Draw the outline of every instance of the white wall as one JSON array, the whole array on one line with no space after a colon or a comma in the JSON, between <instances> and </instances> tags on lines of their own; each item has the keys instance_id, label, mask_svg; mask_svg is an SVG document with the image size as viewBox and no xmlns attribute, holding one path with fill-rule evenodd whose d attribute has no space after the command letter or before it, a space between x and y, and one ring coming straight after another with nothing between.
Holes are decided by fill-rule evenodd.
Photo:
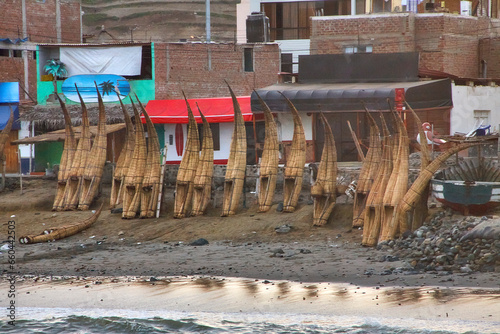
<instances>
[{"instance_id":1,"label":"white wall","mask_svg":"<svg viewBox=\"0 0 500 334\"><path fill-rule=\"evenodd\" d=\"M231 139L233 130L233 122L227 123L219 123L220 143L220 150L214 151L214 160L227 160L229 156L230 150ZM176 147L175 132L176 124L164 124L165 134L165 143L167 147L167 162L180 162L182 159L182 154L180 157L177 153ZM187 138L187 124L182 124L184 145L183 154L185 151L186 144ZM173 135L173 142L170 146L169 139L169 135Z\"/></svg>"},{"instance_id":2,"label":"white wall","mask_svg":"<svg viewBox=\"0 0 500 334\"><path fill-rule=\"evenodd\" d=\"M452 89L453 107L451 111L451 118L450 133L453 134L457 132L466 133L473 129L475 124L474 114L474 110L490 110L490 124L494 130L499 131L500 117L500 87L480 86L457 86L453 84Z\"/></svg>"},{"instance_id":3,"label":"white wall","mask_svg":"<svg viewBox=\"0 0 500 334\"><path fill-rule=\"evenodd\" d=\"M18 132L18 139L23 139L27 137L30 137L30 131L29 127L31 122L21 121L21 128ZM29 158L30 156L30 148L34 145L18 145L21 154L21 158ZM32 156L34 157L34 152L32 152Z\"/></svg>"},{"instance_id":4,"label":"white wall","mask_svg":"<svg viewBox=\"0 0 500 334\"><path fill-rule=\"evenodd\" d=\"M237 43L247 43L246 34L246 21L247 17L253 12L260 12L260 0L241 0L241 2L236 5L237 25Z\"/></svg>"},{"instance_id":5,"label":"white wall","mask_svg":"<svg viewBox=\"0 0 500 334\"><path fill-rule=\"evenodd\" d=\"M293 138L294 127L293 120L291 113L278 113L277 120L281 125L281 138L279 137L282 141L291 141ZM299 115L301 118L304 129L306 140L313 140L312 121L312 115L308 116L305 112L299 112ZM279 132L277 136L280 136Z\"/></svg>"}]
</instances>

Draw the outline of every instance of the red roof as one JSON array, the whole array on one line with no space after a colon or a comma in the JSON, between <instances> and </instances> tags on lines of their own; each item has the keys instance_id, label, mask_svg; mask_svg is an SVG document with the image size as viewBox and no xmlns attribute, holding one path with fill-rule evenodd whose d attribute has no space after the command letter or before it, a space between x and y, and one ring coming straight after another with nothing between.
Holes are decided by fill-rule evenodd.
<instances>
[{"instance_id":1,"label":"red roof","mask_svg":"<svg viewBox=\"0 0 500 334\"><path fill-rule=\"evenodd\" d=\"M221 98L188 99L192 111L198 123L203 123L199 115L197 104L209 123L234 122L234 111L231 97L223 97ZM152 100L147 103L146 109L153 123L159 124L170 123L188 123L188 118L187 107L184 99L177 99L175 100ZM237 98L245 122L252 121L253 115L251 111L250 100L250 96L245 96ZM143 123L145 122L143 118Z\"/></svg>"}]
</instances>

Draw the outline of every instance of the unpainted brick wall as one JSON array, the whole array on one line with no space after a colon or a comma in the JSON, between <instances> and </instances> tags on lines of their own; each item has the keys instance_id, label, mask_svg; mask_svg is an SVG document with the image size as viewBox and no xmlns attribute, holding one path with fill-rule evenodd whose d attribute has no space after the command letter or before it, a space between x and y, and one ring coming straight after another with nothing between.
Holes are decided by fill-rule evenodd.
<instances>
[{"instance_id":1,"label":"unpainted brick wall","mask_svg":"<svg viewBox=\"0 0 500 334\"><path fill-rule=\"evenodd\" d=\"M480 52L479 40L497 35L499 31L494 27L500 24L500 20L481 17L469 17L447 14L423 14L404 13L400 14L384 14L319 18L312 18L311 54L336 54L343 53L346 46L366 45L373 45L373 53L410 52L416 51L420 53L420 67L449 73L461 77L479 77L480 60L488 57L488 73L494 73L500 72L500 66L495 64L493 55L487 55L487 47L481 48L482 58L478 56Z\"/></svg>"},{"instance_id":2,"label":"unpainted brick wall","mask_svg":"<svg viewBox=\"0 0 500 334\"><path fill-rule=\"evenodd\" d=\"M186 94L188 98L198 98L224 96L229 96L229 92L224 80L226 80L238 96L250 95L252 90L277 83L280 64L279 48L277 44L237 44L171 43L155 43L155 73L156 99L175 99L182 98L182 89ZM253 48L254 72L244 72L244 51L246 47Z\"/></svg>"},{"instance_id":3,"label":"unpainted brick wall","mask_svg":"<svg viewBox=\"0 0 500 334\"><path fill-rule=\"evenodd\" d=\"M66 43L77 43L81 42L81 8L80 1L76 0L46 0L42 3L35 0L25 0L26 8L27 36L23 36L23 27L22 4L22 0L0 0L0 12L2 17L0 20L0 37L19 38L29 37L29 42L44 43L57 43L56 16L56 2L59 2L61 26L61 42Z\"/></svg>"}]
</instances>

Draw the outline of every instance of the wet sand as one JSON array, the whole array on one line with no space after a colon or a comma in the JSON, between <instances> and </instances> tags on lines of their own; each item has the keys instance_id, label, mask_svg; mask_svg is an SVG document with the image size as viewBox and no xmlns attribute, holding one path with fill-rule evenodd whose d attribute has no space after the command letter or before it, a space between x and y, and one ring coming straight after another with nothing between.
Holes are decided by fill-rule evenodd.
<instances>
[{"instance_id":1,"label":"wet sand","mask_svg":"<svg viewBox=\"0 0 500 334\"><path fill-rule=\"evenodd\" d=\"M16 302L21 313L23 308L61 308L163 310L214 312L270 312L356 316L397 319L402 318L441 320L467 320L497 326L500 319L500 272L474 272L468 273L440 271L415 271L405 259L389 259L392 251L361 247L362 230L352 228L352 206L346 199L339 199L329 223L319 229L311 225L312 207L305 196L294 214L277 213L275 205L269 213L259 214L251 202L234 217L221 218L219 208L212 208L205 216L173 220L169 211L173 198L170 193L165 210L159 219L142 219L122 220L119 215L105 211L92 227L76 235L56 242L29 245L15 244L16 260L13 271L8 269L5 250L0 256L1 269L0 291L8 287L7 279L12 271L16 278ZM46 227L55 227L86 218L91 212L50 212L56 182L27 185L24 193L0 194L0 240L7 240L7 220L16 219L16 236L41 233ZM188 245L197 238L205 238L210 244L202 246ZM277 232L276 228L285 224L292 226L288 233ZM0 305L7 305L7 294L0 294Z\"/></svg>"},{"instance_id":2,"label":"wet sand","mask_svg":"<svg viewBox=\"0 0 500 334\"><path fill-rule=\"evenodd\" d=\"M201 312L259 314L265 316L271 314L286 314L323 316L373 318L391 322L395 324L403 319L408 322L405 326L421 321L430 322L437 328L458 329L462 332L469 330L492 333L500 326L500 289L447 288L439 287L386 288L382 287L364 287L347 284L321 283L303 283L275 280L265 280L195 276L193 277L158 277L154 279L146 277L101 277L83 278L79 277L25 278L17 283L17 303L24 308L61 308L80 309L169 311L184 312ZM1 281L0 287L5 287L6 281ZM17 315L22 318L22 308Z\"/></svg>"}]
</instances>

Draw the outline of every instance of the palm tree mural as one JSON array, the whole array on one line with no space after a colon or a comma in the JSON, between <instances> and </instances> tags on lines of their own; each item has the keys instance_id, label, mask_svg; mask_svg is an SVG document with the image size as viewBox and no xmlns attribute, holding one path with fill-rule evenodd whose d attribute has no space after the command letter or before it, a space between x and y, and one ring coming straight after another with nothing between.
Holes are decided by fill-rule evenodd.
<instances>
[{"instance_id":1,"label":"palm tree mural","mask_svg":"<svg viewBox=\"0 0 500 334\"><path fill-rule=\"evenodd\" d=\"M63 63L58 59L49 59L44 67L44 71L48 74L50 74L53 76L54 94L57 94L57 78L63 77L67 75L67 71L65 67L65 64Z\"/></svg>"},{"instance_id":2,"label":"palm tree mural","mask_svg":"<svg viewBox=\"0 0 500 334\"><path fill-rule=\"evenodd\" d=\"M110 95L111 92L114 92L115 88L115 87L112 81L111 80L105 81L104 81L98 85L101 87L103 96L108 95Z\"/></svg>"}]
</instances>

